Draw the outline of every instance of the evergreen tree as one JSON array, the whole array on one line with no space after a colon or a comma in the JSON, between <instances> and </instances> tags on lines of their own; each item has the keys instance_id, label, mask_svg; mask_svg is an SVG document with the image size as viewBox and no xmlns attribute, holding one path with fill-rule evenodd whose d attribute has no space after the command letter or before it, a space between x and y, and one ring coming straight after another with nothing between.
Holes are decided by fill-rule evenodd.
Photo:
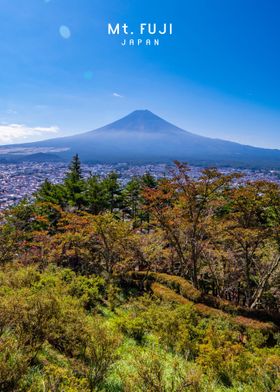
<instances>
[{"instance_id":1,"label":"evergreen tree","mask_svg":"<svg viewBox=\"0 0 280 392\"><path fill-rule=\"evenodd\" d=\"M133 219L135 219L139 209L141 201L141 180L137 177L133 177L127 184L123 191L123 192L125 211L127 211Z\"/></svg>"},{"instance_id":2,"label":"evergreen tree","mask_svg":"<svg viewBox=\"0 0 280 392\"><path fill-rule=\"evenodd\" d=\"M107 206L106 197L105 187L103 185L103 181L100 180L100 177L93 175L92 174L86 182L86 189L85 194L87 210L91 213L95 215L105 211Z\"/></svg>"},{"instance_id":3,"label":"evergreen tree","mask_svg":"<svg viewBox=\"0 0 280 392\"><path fill-rule=\"evenodd\" d=\"M53 184L47 179L46 179L35 194L35 200L38 202L45 202L59 205L63 207L66 204L67 200L66 190L64 185L62 184Z\"/></svg>"},{"instance_id":4,"label":"evergreen tree","mask_svg":"<svg viewBox=\"0 0 280 392\"><path fill-rule=\"evenodd\" d=\"M122 193L124 201L124 212L129 214L131 218L135 221L134 223L138 222L148 221L148 212L143 210L143 206L145 201L142 195L143 191L147 188L153 189L157 186L157 182L155 178L149 173L145 173L142 177L133 177L127 184Z\"/></svg>"},{"instance_id":5,"label":"evergreen tree","mask_svg":"<svg viewBox=\"0 0 280 392\"><path fill-rule=\"evenodd\" d=\"M102 182L102 186L104 194L104 200L106 200L107 208L112 212L115 208L120 208L122 204L122 200L121 189L118 179L118 174L115 172L111 172Z\"/></svg>"},{"instance_id":6,"label":"evergreen tree","mask_svg":"<svg viewBox=\"0 0 280 392\"><path fill-rule=\"evenodd\" d=\"M81 164L78 154L73 157L69 166L69 170L66 176L64 183L66 188L68 200L69 200L69 204L80 209L84 203L85 205L85 197L84 193L85 187L85 182L82 175Z\"/></svg>"},{"instance_id":7,"label":"evergreen tree","mask_svg":"<svg viewBox=\"0 0 280 392\"><path fill-rule=\"evenodd\" d=\"M141 178L142 188L156 188L157 184L157 181L154 176L153 176L148 172L146 172Z\"/></svg>"},{"instance_id":8,"label":"evergreen tree","mask_svg":"<svg viewBox=\"0 0 280 392\"><path fill-rule=\"evenodd\" d=\"M81 162L79 157L76 153L73 157L71 162L69 166L69 170L66 176L66 181L69 181L73 183L77 183L83 179L81 167Z\"/></svg>"}]
</instances>

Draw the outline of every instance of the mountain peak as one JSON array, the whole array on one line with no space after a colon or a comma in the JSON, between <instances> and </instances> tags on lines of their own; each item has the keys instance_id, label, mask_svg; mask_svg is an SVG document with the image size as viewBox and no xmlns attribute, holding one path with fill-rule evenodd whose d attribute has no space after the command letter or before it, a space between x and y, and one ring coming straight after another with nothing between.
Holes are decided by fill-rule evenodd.
<instances>
[{"instance_id":1,"label":"mountain peak","mask_svg":"<svg viewBox=\"0 0 280 392\"><path fill-rule=\"evenodd\" d=\"M149 110L146 109L142 110L136 110L127 115L118 121L130 119L136 120L147 121L153 119L157 119L165 122L165 120L164 120Z\"/></svg>"},{"instance_id":2,"label":"mountain peak","mask_svg":"<svg viewBox=\"0 0 280 392\"><path fill-rule=\"evenodd\" d=\"M32 150L33 155L39 152L55 153L63 159L68 159L77 152L82 160L90 162L114 163L119 162L149 163L154 162L170 162L176 159L199 165L227 165L242 167L271 168L280 168L280 151L264 149L241 145L237 143L204 137L185 131L158 116L147 110L136 110L119 120L96 130L72 136L18 145L17 148L22 147L22 159ZM13 145L11 153L7 152L7 145L2 152L2 156L10 155L14 159Z\"/></svg>"},{"instance_id":3,"label":"mountain peak","mask_svg":"<svg viewBox=\"0 0 280 392\"><path fill-rule=\"evenodd\" d=\"M149 113L154 115L156 115L149 110L147 109L138 109L134 111L129 114L136 114L147 113L145 114Z\"/></svg>"},{"instance_id":4,"label":"mountain peak","mask_svg":"<svg viewBox=\"0 0 280 392\"><path fill-rule=\"evenodd\" d=\"M158 117L158 116L154 114L154 113L147 109L140 109L136 110L130 113L128 116L132 115L135 116L151 116Z\"/></svg>"},{"instance_id":5,"label":"mountain peak","mask_svg":"<svg viewBox=\"0 0 280 392\"><path fill-rule=\"evenodd\" d=\"M154 132L152 133L159 132L164 133L173 131L180 132L185 132L177 127L158 116L149 110L145 109L146 110L136 110L132 112L126 116L98 130L101 131L114 131L112 130L119 131L142 132L147 133Z\"/></svg>"}]
</instances>

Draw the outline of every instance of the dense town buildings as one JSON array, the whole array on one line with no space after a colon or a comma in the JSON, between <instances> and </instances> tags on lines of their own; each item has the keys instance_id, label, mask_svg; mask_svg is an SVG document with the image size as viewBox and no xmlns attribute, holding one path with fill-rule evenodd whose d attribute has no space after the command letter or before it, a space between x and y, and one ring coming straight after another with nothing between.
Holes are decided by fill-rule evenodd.
<instances>
[{"instance_id":1,"label":"dense town buildings","mask_svg":"<svg viewBox=\"0 0 280 392\"><path fill-rule=\"evenodd\" d=\"M32 195L42 183L46 179L54 183L58 183L62 181L68 168L68 164L61 162L43 162L37 163L24 162L13 164L0 164L0 211L15 204L25 197L32 197ZM165 164L157 164L135 165L125 163L113 164L104 164L82 165L83 171L85 177L90 175L90 173L104 177L112 171L118 172L121 184L126 184L133 176L140 176L148 172L156 178L160 178L170 174L171 167ZM243 173L244 177L237 181L266 180L280 182L280 171L264 170L238 170L230 168L221 168L222 173L229 173L238 171ZM201 167L196 167L192 166L190 173L194 178L198 177L202 169Z\"/></svg>"}]
</instances>

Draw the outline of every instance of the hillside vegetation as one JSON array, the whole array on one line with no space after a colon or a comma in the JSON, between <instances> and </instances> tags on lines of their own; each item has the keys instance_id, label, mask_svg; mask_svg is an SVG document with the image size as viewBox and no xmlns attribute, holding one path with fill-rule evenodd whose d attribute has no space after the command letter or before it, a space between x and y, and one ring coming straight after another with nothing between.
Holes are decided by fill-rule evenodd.
<instances>
[{"instance_id":1,"label":"hillside vegetation","mask_svg":"<svg viewBox=\"0 0 280 392\"><path fill-rule=\"evenodd\" d=\"M122 187L115 172L104 178L93 176L83 179L79 158L74 156L63 184L55 185L46 180L31 200L25 200L1 215L0 234L0 391L64 391L160 392L201 391L280 391L280 186L267 182L253 182L237 186L238 175L223 175L215 169L204 170L199 180L188 177L188 166L176 162L171 178L156 180L148 174L134 179Z\"/></svg>"}]
</instances>

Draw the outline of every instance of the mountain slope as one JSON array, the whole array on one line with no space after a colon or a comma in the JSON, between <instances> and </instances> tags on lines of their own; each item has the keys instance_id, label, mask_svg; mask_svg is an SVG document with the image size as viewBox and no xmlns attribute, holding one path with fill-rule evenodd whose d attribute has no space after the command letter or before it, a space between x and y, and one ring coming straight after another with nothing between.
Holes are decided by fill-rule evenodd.
<instances>
[{"instance_id":1,"label":"mountain slope","mask_svg":"<svg viewBox=\"0 0 280 392\"><path fill-rule=\"evenodd\" d=\"M28 150L28 154L41 152L54 153L62 159L69 159L74 153L78 153L83 161L94 162L132 162L136 163L157 162L170 162L176 159L186 161L193 164L210 165L225 165L255 167L280 168L280 151L253 147L227 141L200 136L183 130L164 120L147 110L138 110L123 118L96 130L73 136L46 140L39 142L10 146L0 147L0 154L7 156L11 155L11 148L17 148L17 152L12 155L19 157Z\"/></svg>"}]
</instances>

